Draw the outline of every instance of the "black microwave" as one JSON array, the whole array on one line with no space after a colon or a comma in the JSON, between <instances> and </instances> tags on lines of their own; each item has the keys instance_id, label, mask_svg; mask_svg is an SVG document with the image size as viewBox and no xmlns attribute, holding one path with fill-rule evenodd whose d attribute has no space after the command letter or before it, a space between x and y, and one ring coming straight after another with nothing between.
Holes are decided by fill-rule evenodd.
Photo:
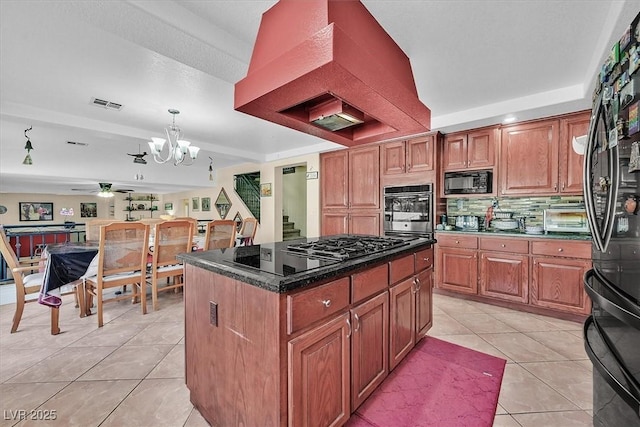
<instances>
[{"instance_id":1,"label":"black microwave","mask_svg":"<svg viewBox=\"0 0 640 427\"><path fill-rule=\"evenodd\" d=\"M488 194L492 193L492 183L493 179L491 170L477 170L475 171L444 172L444 195L463 194Z\"/></svg>"}]
</instances>

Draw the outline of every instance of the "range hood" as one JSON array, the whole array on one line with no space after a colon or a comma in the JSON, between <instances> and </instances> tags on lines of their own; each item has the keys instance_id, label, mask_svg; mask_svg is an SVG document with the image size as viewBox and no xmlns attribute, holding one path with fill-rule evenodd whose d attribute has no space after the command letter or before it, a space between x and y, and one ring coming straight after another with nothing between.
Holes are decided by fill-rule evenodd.
<instances>
[{"instance_id":1,"label":"range hood","mask_svg":"<svg viewBox=\"0 0 640 427\"><path fill-rule=\"evenodd\" d=\"M403 137L428 132L430 128L431 114L429 109L419 100L409 59L359 0L281 0L263 14L247 75L235 85L235 110L346 146L351 146Z\"/></svg>"}]
</instances>

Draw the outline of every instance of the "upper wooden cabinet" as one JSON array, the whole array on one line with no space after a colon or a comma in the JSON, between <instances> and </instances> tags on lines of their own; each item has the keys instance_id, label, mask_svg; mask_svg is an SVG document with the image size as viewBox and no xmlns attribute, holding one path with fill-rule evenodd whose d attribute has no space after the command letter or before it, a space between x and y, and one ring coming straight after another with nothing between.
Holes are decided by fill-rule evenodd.
<instances>
[{"instance_id":1,"label":"upper wooden cabinet","mask_svg":"<svg viewBox=\"0 0 640 427\"><path fill-rule=\"evenodd\" d=\"M574 151L572 143L574 137L579 137L588 134L591 112L586 110L585 112L563 117L560 121L560 141L559 164L559 192L570 194L582 194L583 190L583 168L584 156L579 154Z\"/></svg>"},{"instance_id":2,"label":"upper wooden cabinet","mask_svg":"<svg viewBox=\"0 0 640 427\"><path fill-rule=\"evenodd\" d=\"M321 156L321 185L322 209L380 209L380 147L376 145L327 153Z\"/></svg>"},{"instance_id":3,"label":"upper wooden cabinet","mask_svg":"<svg viewBox=\"0 0 640 427\"><path fill-rule=\"evenodd\" d=\"M559 142L559 121L555 119L504 127L501 134L499 172L501 185L500 190L500 195L533 194L546 194L558 192L558 164Z\"/></svg>"},{"instance_id":4,"label":"upper wooden cabinet","mask_svg":"<svg viewBox=\"0 0 640 427\"><path fill-rule=\"evenodd\" d=\"M392 175L411 174L434 170L435 146L438 135L434 134L409 140L386 143L381 145L381 167L382 175L387 176Z\"/></svg>"},{"instance_id":5,"label":"upper wooden cabinet","mask_svg":"<svg viewBox=\"0 0 640 427\"><path fill-rule=\"evenodd\" d=\"M497 128L488 128L472 131L474 132L454 133L445 136L444 140L443 155L443 168L445 171L452 170L489 168L494 166L495 152L495 145Z\"/></svg>"}]
</instances>

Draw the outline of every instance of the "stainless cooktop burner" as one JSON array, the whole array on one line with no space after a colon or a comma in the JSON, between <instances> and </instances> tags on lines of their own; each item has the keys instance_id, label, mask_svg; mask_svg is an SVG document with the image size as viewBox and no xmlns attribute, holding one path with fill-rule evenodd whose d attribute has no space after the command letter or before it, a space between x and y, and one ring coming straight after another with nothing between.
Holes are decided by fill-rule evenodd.
<instances>
[{"instance_id":1,"label":"stainless cooktop burner","mask_svg":"<svg viewBox=\"0 0 640 427\"><path fill-rule=\"evenodd\" d=\"M370 236L338 236L314 241L288 245L285 251L309 257L335 259L341 260L353 258L379 252L408 244L407 240L397 238Z\"/></svg>"}]
</instances>

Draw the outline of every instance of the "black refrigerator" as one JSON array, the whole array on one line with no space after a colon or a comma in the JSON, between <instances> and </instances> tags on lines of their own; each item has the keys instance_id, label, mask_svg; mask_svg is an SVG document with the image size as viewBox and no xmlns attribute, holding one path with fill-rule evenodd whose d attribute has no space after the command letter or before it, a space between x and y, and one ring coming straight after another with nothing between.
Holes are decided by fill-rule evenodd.
<instances>
[{"instance_id":1,"label":"black refrigerator","mask_svg":"<svg viewBox=\"0 0 640 427\"><path fill-rule=\"evenodd\" d=\"M640 426L640 214L640 131L638 117L640 90L640 14L638 14L616 44L600 70L596 86L589 133L585 144L584 183L584 195L593 241L592 256L593 268L584 275L584 286L592 301L592 311L584 325L584 339L586 352L593 364L593 426Z\"/></svg>"}]
</instances>

